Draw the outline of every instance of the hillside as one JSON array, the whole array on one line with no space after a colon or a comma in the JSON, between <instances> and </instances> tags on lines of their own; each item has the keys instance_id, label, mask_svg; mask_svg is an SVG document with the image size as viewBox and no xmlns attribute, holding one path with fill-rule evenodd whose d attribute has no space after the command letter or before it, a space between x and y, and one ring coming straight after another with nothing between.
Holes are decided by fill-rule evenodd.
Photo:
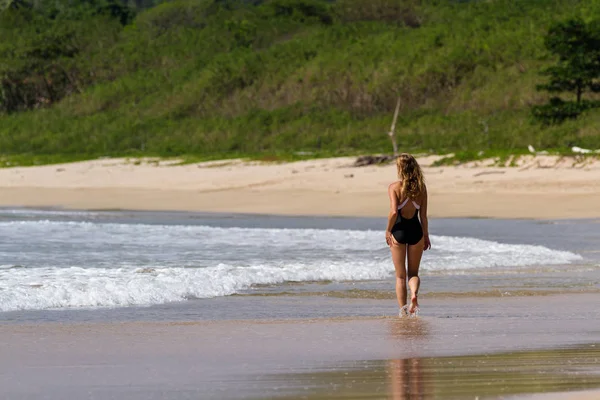
<instances>
[{"instance_id":1,"label":"hillside","mask_svg":"<svg viewBox=\"0 0 600 400\"><path fill-rule=\"evenodd\" d=\"M221 157L235 155L268 155L307 152L332 155L392 151L387 133L398 95L402 102L397 134L401 151L520 151L530 144L541 149L566 149L572 146L600 148L600 111L596 110L559 126L543 127L531 120L530 105L544 103L548 97L534 88L544 79L538 72L554 60L543 47L544 34L553 22L576 16L589 20L600 17L600 0L505 0L460 2L436 0L340 0L333 2L305 0L281 0L245 2L201 0L181 0L164 3L135 15L102 3L102 13L98 5L73 12L59 7L52 14L45 8L12 7L3 11L0 21L0 80L5 106L0 118L0 155L16 160L34 156L44 159L134 155Z\"/></svg>"}]
</instances>

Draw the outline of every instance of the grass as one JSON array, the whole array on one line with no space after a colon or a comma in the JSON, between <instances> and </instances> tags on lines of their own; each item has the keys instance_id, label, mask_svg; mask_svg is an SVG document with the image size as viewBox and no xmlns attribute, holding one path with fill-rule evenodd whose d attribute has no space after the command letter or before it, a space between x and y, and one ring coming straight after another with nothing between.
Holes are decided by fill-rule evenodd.
<instances>
[{"instance_id":1,"label":"grass","mask_svg":"<svg viewBox=\"0 0 600 400\"><path fill-rule=\"evenodd\" d=\"M55 164L60 164L88 160L94 158L87 155L61 155L63 154L50 155L16 154L18 155L8 155L0 156L0 168L7 168L20 166L21 167Z\"/></svg>"},{"instance_id":2,"label":"grass","mask_svg":"<svg viewBox=\"0 0 600 400\"><path fill-rule=\"evenodd\" d=\"M518 167L518 161L524 156L533 155L527 149L521 150L503 150L481 151L477 152L473 151L461 151L449 154L432 163L434 167L459 165L475 161L491 160L493 166L502 167ZM600 160L600 154L582 154L574 153L570 150L562 149L551 149L545 151L544 155L557 156L563 158L571 158L580 163L586 160Z\"/></svg>"},{"instance_id":3,"label":"grass","mask_svg":"<svg viewBox=\"0 0 600 400\"><path fill-rule=\"evenodd\" d=\"M600 15L600 1L544 0L498 0L487 2L459 2L380 0L379 14L360 20L352 10L361 2L342 0L331 4L318 1L332 17L331 22L297 11L289 15L277 15L271 3L214 12L207 1L176 0L139 14L132 25L125 27L108 48L81 53L74 65L84 74L93 69L96 79L86 84L81 93L74 93L47 108L0 116L0 150L4 159L29 165L46 161L108 157L177 157L186 160L211 160L237 157L281 161L330 156L392 152L387 134L398 95L403 100L396 133L401 151L456 154L448 163L492 156L504 157L525 152L528 145L567 154L572 146L600 149L600 111L594 110L561 126L543 127L531 121L530 106L548 100L534 88L543 79L538 72L553 61L543 48L543 36L552 22L579 15L588 20ZM398 18L416 16L419 27L398 23ZM390 5L403 3L406 7L402 12Z\"/></svg>"}]
</instances>

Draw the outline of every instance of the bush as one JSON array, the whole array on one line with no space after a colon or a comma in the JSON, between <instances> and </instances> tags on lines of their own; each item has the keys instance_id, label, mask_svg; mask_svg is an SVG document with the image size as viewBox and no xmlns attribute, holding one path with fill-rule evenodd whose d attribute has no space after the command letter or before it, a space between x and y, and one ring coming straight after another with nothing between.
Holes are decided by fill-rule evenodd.
<instances>
[{"instance_id":1,"label":"bush","mask_svg":"<svg viewBox=\"0 0 600 400\"><path fill-rule=\"evenodd\" d=\"M10 7L0 12L0 112L15 112L49 106L69 95L80 92L81 88L89 82L90 72L84 71L89 65L89 51L95 48L113 44L115 37L116 25L123 22L127 13L121 8L112 8L114 1L107 1L80 5L69 8L69 3L58 0L54 2L42 2L35 5Z\"/></svg>"},{"instance_id":2,"label":"bush","mask_svg":"<svg viewBox=\"0 0 600 400\"><path fill-rule=\"evenodd\" d=\"M172 29L188 28L195 29L201 29L205 27L207 23L207 12L213 3L211 0L192 0L188 1L179 1L164 3L140 15L135 21L135 26L139 29L155 37L162 35Z\"/></svg>"},{"instance_id":3,"label":"bush","mask_svg":"<svg viewBox=\"0 0 600 400\"><path fill-rule=\"evenodd\" d=\"M418 27L422 24L421 18L417 12L417 5L415 0L371 0L367 1L359 0L338 0L335 5L335 9L337 16L345 23L364 21L380 21L399 24L414 28Z\"/></svg>"},{"instance_id":4,"label":"bush","mask_svg":"<svg viewBox=\"0 0 600 400\"><path fill-rule=\"evenodd\" d=\"M548 104L532 107L532 112L535 119L547 126L562 123L569 119L574 119L580 116L583 112L591 109L600 107L600 101L587 101L583 100L579 102L564 101L556 96L550 99Z\"/></svg>"},{"instance_id":5,"label":"bush","mask_svg":"<svg viewBox=\"0 0 600 400\"><path fill-rule=\"evenodd\" d=\"M0 95L22 104L10 115L0 115L0 148L3 154L122 155L196 155L276 153L304 150L336 154L389 151L388 131L398 96L402 105L397 127L399 146L406 151L513 150L531 145L542 148L556 148L576 142L579 147L600 148L600 110L587 110L577 119L570 118L584 109L553 102L567 120L560 126L531 124L531 106L547 100L535 90L540 70L552 64L544 47L544 35L555 19L581 15L600 15L600 1L576 3L569 0L506 0L459 2L421 0L413 5L421 26L415 30L402 20L402 7L413 3L402 1L310 1L174 0L139 14L132 25L123 28L118 19L95 15L71 21L63 15L59 26L46 17L44 24L29 24L30 15L19 9L19 19L0 23L0 79L8 83ZM51 84L55 103L48 101L46 82ZM39 0L81 4L71 0ZM585 96L590 103L600 98Z\"/></svg>"},{"instance_id":6,"label":"bush","mask_svg":"<svg viewBox=\"0 0 600 400\"><path fill-rule=\"evenodd\" d=\"M331 11L331 7L326 3L316 0L270 0L267 4L275 17L286 17L295 19L301 22L305 22L311 19L315 19L326 25L329 25L333 23L333 17Z\"/></svg>"}]
</instances>

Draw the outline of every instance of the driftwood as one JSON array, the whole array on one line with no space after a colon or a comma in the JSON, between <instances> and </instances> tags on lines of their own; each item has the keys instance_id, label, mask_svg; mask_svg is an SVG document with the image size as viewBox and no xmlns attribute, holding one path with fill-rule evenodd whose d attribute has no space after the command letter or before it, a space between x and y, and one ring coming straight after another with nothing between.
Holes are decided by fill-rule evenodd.
<instances>
[{"instance_id":1,"label":"driftwood","mask_svg":"<svg viewBox=\"0 0 600 400\"><path fill-rule=\"evenodd\" d=\"M395 135L396 126L399 113L401 105L401 99L402 98L398 97L393 117L392 125L388 134L391 140L393 148L393 155L366 156L362 156L358 157L354 164L355 167L359 167L371 165L377 165L390 163L396 159L398 155L398 147Z\"/></svg>"},{"instance_id":2,"label":"driftwood","mask_svg":"<svg viewBox=\"0 0 600 400\"><path fill-rule=\"evenodd\" d=\"M371 165L376 165L389 163L395 160L397 156L389 155L369 156L362 156L358 157L354 164L355 167L359 167Z\"/></svg>"},{"instance_id":3,"label":"driftwood","mask_svg":"<svg viewBox=\"0 0 600 400\"><path fill-rule=\"evenodd\" d=\"M398 148L395 135L395 130L401 104L401 99L399 96L398 98L393 118L393 120L390 131L388 132L388 136L389 136L392 142L393 150L395 156L399 155L398 154Z\"/></svg>"}]
</instances>

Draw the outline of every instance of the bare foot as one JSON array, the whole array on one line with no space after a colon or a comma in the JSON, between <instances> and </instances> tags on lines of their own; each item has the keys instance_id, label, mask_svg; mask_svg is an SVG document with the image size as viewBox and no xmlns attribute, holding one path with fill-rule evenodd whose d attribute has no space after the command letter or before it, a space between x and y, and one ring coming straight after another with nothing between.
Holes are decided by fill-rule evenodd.
<instances>
[{"instance_id":1,"label":"bare foot","mask_svg":"<svg viewBox=\"0 0 600 400\"><path fill-rule=\"evenodd\" d=\"M409 310L408 309L410 315L417 315L419 309L417 296L415 295L413 296L412 296L410 305Z\"/></svg>"},{"instance_id":2,"label":"bare foot","mask_svg":"<svg viewBox=\"0 0 600 400\"><path fill-rule=\"evenodd\" d=\"M399 318L406 317L409 315L408 312L408 307L409 306L405 305L401 307L399 311Z\"/></svg>"}]
</instances>

